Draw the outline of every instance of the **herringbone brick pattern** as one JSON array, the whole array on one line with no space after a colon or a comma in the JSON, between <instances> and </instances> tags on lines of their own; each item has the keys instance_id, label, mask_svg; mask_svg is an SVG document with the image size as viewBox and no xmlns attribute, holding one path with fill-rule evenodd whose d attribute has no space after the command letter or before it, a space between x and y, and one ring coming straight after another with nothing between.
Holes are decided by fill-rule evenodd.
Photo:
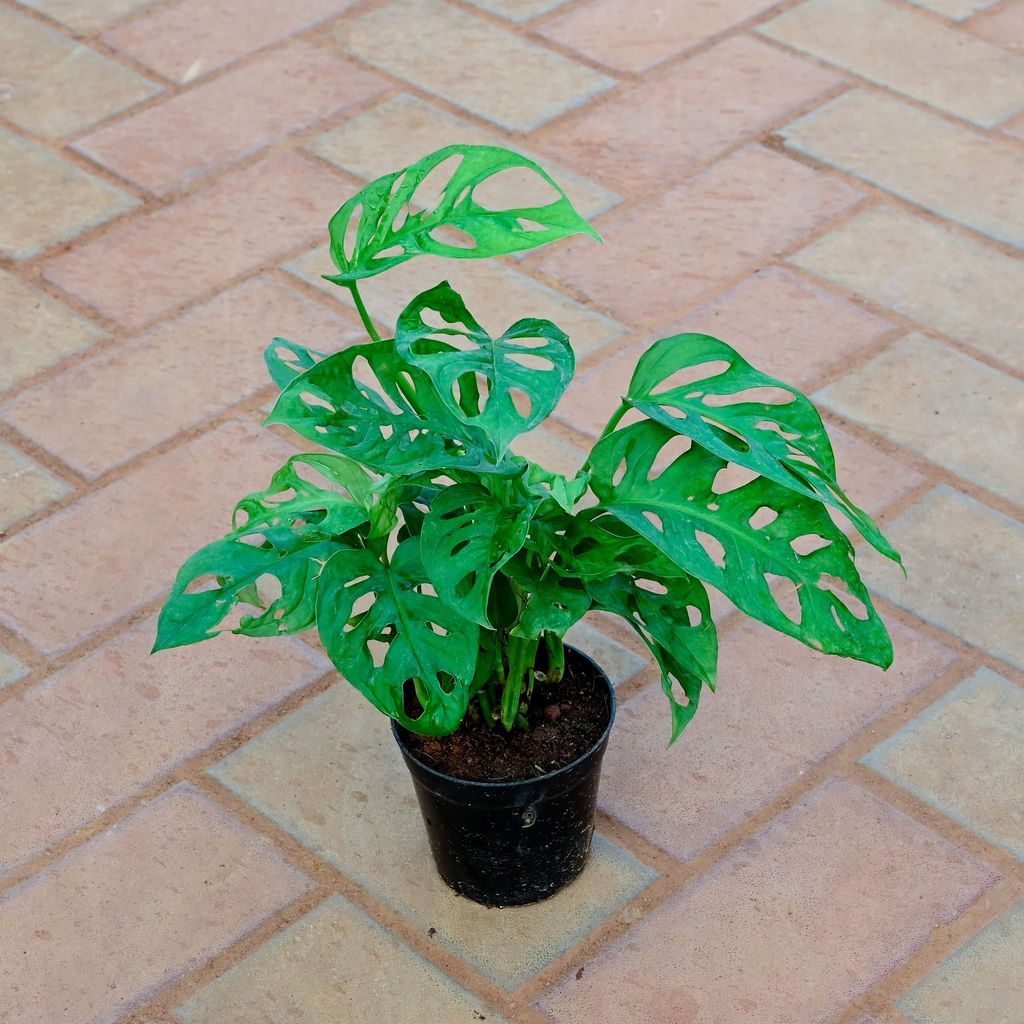
<instances>
[{"instance_id":1,"label":"herringbone brick pattern","mask_svg":"<svg viewBox=\"0 0 1024 1024\"><path fill-rule=\"evenodd\" d=\"M0 1023L242 1024L501 1021L537 1024L1020 1024L1024 1019L1024 619L1024 0L9 0L0 0L0 812ZM906 554L908 579L867 557L865 572L892 627L897 656L891 673L823 658L720 607L723 654L719 688L675 749L665 751L665 713L651 665L631 637L601 618L573 633L610 668L623 702L607 763L594 859L579 882L551 902L517 911L489 912L451 896L433 875L411 789L382 720L342 683L314 644L227 639L149 659L155 611L181 558L223 530L234 498L261 486L290 450L288 438L257 428L270 393L258 355L276 333L324 350L356 340L359 321L324 281L326 218L362 182L444 144L497 140L543 159L603 233L603 248L581 239L496 265L416 263L367 284L367 303L385 325L413 293L447 275L495 327L529 314L554 318L575 340L580 371L555 419L524 446L556 470L579 463L646 343L683 328L716 334L817 397L835 433L842 480Z\"/></svg>"}]
</instances>

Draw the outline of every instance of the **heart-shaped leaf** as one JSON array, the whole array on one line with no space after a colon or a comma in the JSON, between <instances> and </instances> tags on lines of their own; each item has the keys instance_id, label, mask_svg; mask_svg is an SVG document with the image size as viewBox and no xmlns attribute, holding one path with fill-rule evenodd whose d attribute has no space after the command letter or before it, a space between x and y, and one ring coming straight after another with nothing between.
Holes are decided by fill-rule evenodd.
<instances>
[{"instance_id":1,"label":"heart-shaped leaf","mask_svg":"<svg viewBox=\"0 0 1024 1024\"><path fill-rule=\"evenodd\" d=\"M633 374L626 400L646 416L691 439L717 455L840 510L878 551L899 563L900 557L867 514L855 506L836 483L833 451L820 416L810 401L795 389L753 368L728 344L703 334L683 334L659 340L643 354Z\"/></svg>"},{"instance_id":2,"label":"heart-shaped leaf","mask_svg":"<svg viewBox=\"0 0 1024 1024\"><path fill-rule=\"evenodd\" d=\"M501 147L474 145L453 145L442 149L397 172L376 179L347 201L330 220L331 256L340 273L326 278L340 285L375 275L422 253L458 259L483 258L527 250L579 232L599 238L595 230L576 212L563 191L543 169L528 158ZM543 204L513 208L491 208L477 192L500 173L525 169L550 191L552 200ZM445 180L436 190L424 182L435 169ZM452 232L457 232L462 244L457 244Z\"/></svg>"},{"instance_id":3,"label":"heart-shaped leaf","mask_svg":"<svg viewBox=\"0 0 1024 1024\"><path fill-rule=\"evenodd\" d=\"M712 619L707 592L699 580L688 575L665 578L651 572L641 572L636 574L618 573L605 579L588 581L587 588L593 598L595 608L616 614L627 621L648 646L661 668L663 689L670 701L672 713L671 745L696 713L703 683L714 689L718 650L717 635ZM680 688L687 699L681 703L675 687Z\"/></svg>"},{"instance_id":4,"label":"heart-shaped leaf","mask_svg":"<svg viewBox=\"0 0 1024 1024\"><path fill-rule=\"evenodd\" d=\"M432 383L422 371L405 363L389 341L348 347L316 364L286 385L266 422L286 425L308 439L347 456L377 472L408 474L459 467L480 472L514 474L520 470L511 465L497 466L488 459L477 431L455 419L437 396Z\"/></svg>"},{"instance_id":5,"label":"heart-shaped leaf","mask_svg":"<svg viewBox=\"0 0 1024 1024\"><path fill-rule=\"evenodd\" d=\"M253 606L260 614L243 616L232 632L253 636L269 636L298 632L314 625L318 578L326 561L343 546L333 541L319 541L309 544L285 528L276 527L265 530L257 545L234 535L206 546L190 558L180 570L171 593L161 612L154 651L198 642L219 634L230 612L240 603ZM264 600L260 595L260 584L271 577L276 578L280 593Z\"/></svg>"},{"instance_id":6,"label":"heart-shaped leaf","mask_svg":"<svg viewBox=\"0 0 1024 1024\"><path fill-rule=\"evenodd\" d=\"M247 533L279 526L288 526L293 532L307 538L327 539L344 533L368 519L373 502L373 484L365 471L357 463L343 455L322 453L294 455L274 476L268 488L245 497L236 506L233 521L235 531Z\"/></svg>"},{"instance_id":7,"label":"heart-shaped leaf","mask_svg":"<svg viewBox=\"0 0 1024 1024\"><path fill-rule=\"evenodd\" d=\"M532 514L538 503L506 506L481 486L474 484L459 484L444 489L434 500L422 526L422 551L425 570L440 597L467 618L485 627L489 626L487 611L491 583L495 573L524 543Z\"/></svg>"},{"instance_id":8,"label":"heart-shaped leaf","mask_svg":"<svg viewBox=\"0 0 1024 1024\"><path fill-rule=\"evenodd\" d=\"M283 338L277 337L264 350L264 361L271 378L278 388L282 389L295 378L324 358L326 354L309 349Z\"/></svg>"},{"instance_id":9,"label":"heart-shaped leaf","mask_svg":"<svg viewBox=\"0 0 1024 1024\"><path fill-rule=\"evenodd\" d=\"M814 648L887 667L893 658L890 639L854 566L854 553L849 541L818 502L761 476L724 493L714 490L716 477L728 462L696 444L658 471L659 454L678 434L657 422L640 422L612 433L599 442L591 456L592 486L602 506L646 538L683 569L723 591L741 610ZM786 578L795 584L800 610L787 613L773 594L769 575Z\"/></svg>"},{"instance_id":10,"label":"heart-shaped leaf","mask_svg":"<svg viewBox=\"0 0 1024 1024\"><path fill-rule=\"evenodd\" d=\"M468 707L479 644L479 629L431 592L421 559L419 538L413 537L400 543L388 566L366 549L342 550L326 564L322 575L316 616L320 638L335 665L377 708L416 733L445 736L457 729ZM412 680L424 711L414 719L405 710L405 686Z\"/></svg>"},{"instance_id":11,"label":"heart-shaped leaf","mask_svg":"<svg viewBox=\"0 0 1024 1024\"><path fill-rule=\"evenodd\" d=\"M498 338L491 338L475 320L460 297L446 281L418 295L398 317L395 344L404 359L430 376L444 405L462 422L486 431L499 458L517 436L534 428L551 413L571 380L574 369L574 356L566 335L552 322L539 319L520 319ZM464 391L464 381L473 383L478 404L471 406ZM436 314L448 326L432 326L423 318L425 313ZM442 346L436 344L441 338L449 344Z\"/></svg>"}]
</instances>

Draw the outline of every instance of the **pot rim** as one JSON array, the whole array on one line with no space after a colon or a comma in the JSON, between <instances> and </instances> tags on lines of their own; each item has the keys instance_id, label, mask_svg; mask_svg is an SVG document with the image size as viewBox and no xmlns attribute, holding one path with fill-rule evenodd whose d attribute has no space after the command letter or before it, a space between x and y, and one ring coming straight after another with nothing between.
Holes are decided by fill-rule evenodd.
<instances>
[{"instance_id":1,"label":"pot rim","mask_svg":"<svg viewBox=\"0 0 1024 1024\"><path fill-rule=\"evenodd\" d=\"M440 771L418 758L405 742L400 733L400 723L391 718L391 731L403 754L425 772L439 779L480 790L503 788L549 782L569 773L605 745L615 721L617 706L617 696L615 687L607 673L590 655L570 644L565 644L566 648L590 664L607 687L609 698L609 719L602 733L588 749L570 763L546 773L528 778L502 781L486 781L466 779Z\"/></svg>"}]
</instances>

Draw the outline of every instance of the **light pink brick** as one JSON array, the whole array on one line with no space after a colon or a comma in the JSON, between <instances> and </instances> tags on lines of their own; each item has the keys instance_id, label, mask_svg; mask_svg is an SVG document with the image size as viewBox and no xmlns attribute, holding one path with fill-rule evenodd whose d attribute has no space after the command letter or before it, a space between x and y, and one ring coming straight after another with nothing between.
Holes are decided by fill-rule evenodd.
<instances>
[{"instance_id":1,"label":"light pink brick","mask_svg":"<svg viewBox=\"0 0 1024 1024\"><path fill-rule=\"evenodd\" d=\"M777 795L872 720L934 679L952 663L953 653L903 626L892 626L896 658L889 673L851 660L824 656L751 620L722 637L717 693L704 693L697 715L674 747L666 750L670 729L668 704L658 685L647 689L623 705L606 758L601 793L602 807L675 856L686 859L715 841Z\"/></svg>"},{"instance_id":2,"label":"light pink brick","mask_svg":"<svg viewBox=\"0 0 1024 1024\"><path fill-rule=\"evenodd\" d=\"M114 828L76 850L0 900L0 1004L6 1020L23 1024L110 1024L146 998L239 939L302 894L311 884L254 836L189 786L179 786Z\"/></svg>"},{"instance_id":3,"label":"light pink brick","mask_svg":"<svg viewBox=\"0 0 1024 1024\"><path fill-rule=\"evenodd\" d=\"M229 528L233 505L248 492L264 487L291 450L280 440L248 424L234 421L153 460L135 473L112 484L67 509L19 533L0 546L0 620L48 654L58 653L168 590L181 563L199 547L225 534Z\"/></svg>"},{"instance_id":4,"label":"light pink brick","mask_svg":"<svg viewBox=\"0 0 1024 1024\"><path fill-rule=\"evenodd\" d=\"M334 350L359 337L361 331L340 305L338 315L272 278L260 277L242 284L127 343L85 361L65 373L23 393L0 410L0 416L23 433L88 477L94 477L271 385L260 354L274 336L282 336L317 350Z\"/></svg>"},{"instance_id":5,"label":"light pink brick","mask_svg":"<svg viewBox=\"0 0 1024 1024\"><path fill-rule=\"evenodd\" d=\"M180 0L175 3L157 5L116 26L103 37L103 41L169 78L182 83L190 81L247 54L307 28L352 6L355 0L220 0L215 4L202 0Z\"/></svg>"},{"instance_id":6,"label":"light pink brick","mask_svg":"<svg viewBox=\"0 0 1024 1024\"><path fill-rule=\"evenodd\" d=\"M982 14L971 19L965 26L972 32L1002 47L1024 53L1024 0L1017 1L1001 8L990 14Z\"/></svg>"},{"instance_id":7,"label":"light pink brick","mask_svg":"<svg viewBox=\"0 0 1024 1024\"><path fill-rule=\"evenodd\" d=\"M600 177L626 192L639 193L658 192L740 141L837 85L840 81L835 74L748 37L733 37L670 69L612 97L568 123L561 122L534 137L537 145L554 153L569 166Z\"/></svg>"},{"instance_id":8,"label":"light pink brick","mask_svg":"<svg viewBox=\"0 0 1024 1024\"><path fill-rule=\"evenodd\" d=\"M539 261L540 268L552 277L583 292L592 303L631 323L660 323L677 320L687 308L734 276L756 267L858 201L860 194L849 186L765 149L747 146L661 196L622 213L609 215L600 225L605 244L598 245L588 238L569 242Z\"/></svg>"},{"instance_id":9,"label":"light pink brick","mask_svg":"<svg viewBox=\"0 0 1024 1024\"><path fill-rule=\"evenodd\" d=\"M73 147L126 178L159 195L165 195L217 171L339 111L372 98L388 86L385 79L309 42L294 41L212 80L90 134Z\"/></svg>"},{"instance_id":10,"label":"light pink brick","mask_svg":"<svg viewBox=\"0 0 1024 1024\"><path fill-rule=\"evenodd\" d=\"M935 834L848 781L834 779L739 848L688 889L631 930L542 999L541 1008L559 1024L655 1024L674 1020L691 1024L782 1024L829 1020L926 941L934 929L954 919L997 879L994 873Z\"/></svg>"},{"instance_id":11,"label":"light pink brick","mask_svg":"<svg viewBox=\"0 0 1024 1024\"><path fill-rule=\"evenodd\" d=\"M50 261L44 269L48 279L127 327L139 327L180 305L216 291L241 274L253 272L320 235L326 235L326 224L333 211L359 187L351 180L292 153L264 160L163 208L116 227L100 237Z\"/></svg>"},{"instance_id":12,"label":"light pink brick","mask_svg":"<svg viewBox=\"0 0 1024 1024\"><path fill-rule=\"evenodd\" d=\"M125 634L15 699L0 705L0 760L5 764L0 780L0 798L8 825L0 833L0 873L10 869L132 795L143 786L322 674L330 663L299 641L259 640L229 636L196 646L150 654L157 623L149 618Z\"/></svg>"}]
</instances>

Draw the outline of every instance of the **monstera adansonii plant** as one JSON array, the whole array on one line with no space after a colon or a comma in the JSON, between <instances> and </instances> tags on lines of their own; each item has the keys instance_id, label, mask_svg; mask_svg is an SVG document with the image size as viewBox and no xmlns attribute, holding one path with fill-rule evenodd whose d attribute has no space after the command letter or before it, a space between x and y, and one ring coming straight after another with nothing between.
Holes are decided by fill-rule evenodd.
<instances>
[{"instance_id":1,"label":"monstera adansonii plant","mask_svg":"<svg viewBox=\"0 0 1024 1024\"><path fill-rule=\"evenodd\" d=\"M574 374L574 354L567 335L552 321L528 317L489 334L446 280L410 299L388 338L380 336L359 294L358 282L425 253L465 260L507 255L580 233L598 237L547 173L531 160L500 147L453 145L369 184L340 208L329 224L334 283L349 291L370 340L326 355L276 337L264 357L280 393L267 422L288 426L319 449L290 458L264 489L239 501L230 533L199 551L184 564L160 618L156 649L203 641L226 629L249 636L278 636L315 628L334 665L378 709L415 733L440 737L457 731L470 708L494 728L528 728L525 712L535 684L556 686L564 666L563 636L590 609L618 615L638 634L660 667L674 741L695 714L704 685L714 689L718 645L706 585L716 588L744 612L819 651L889 666L892 644L855 567L854 548L833 512L891 560L900 558L866 514L838 486L833 451L820 416L802 393L754 368L725 342L702 334L682 334L656 341L640 359L625 396L579 473L569 478L513 453L512 443L549 417ZM498 177L512 174L547 189L546 202L509 208L488 198Z\"/></svg>"}]
</instances>

